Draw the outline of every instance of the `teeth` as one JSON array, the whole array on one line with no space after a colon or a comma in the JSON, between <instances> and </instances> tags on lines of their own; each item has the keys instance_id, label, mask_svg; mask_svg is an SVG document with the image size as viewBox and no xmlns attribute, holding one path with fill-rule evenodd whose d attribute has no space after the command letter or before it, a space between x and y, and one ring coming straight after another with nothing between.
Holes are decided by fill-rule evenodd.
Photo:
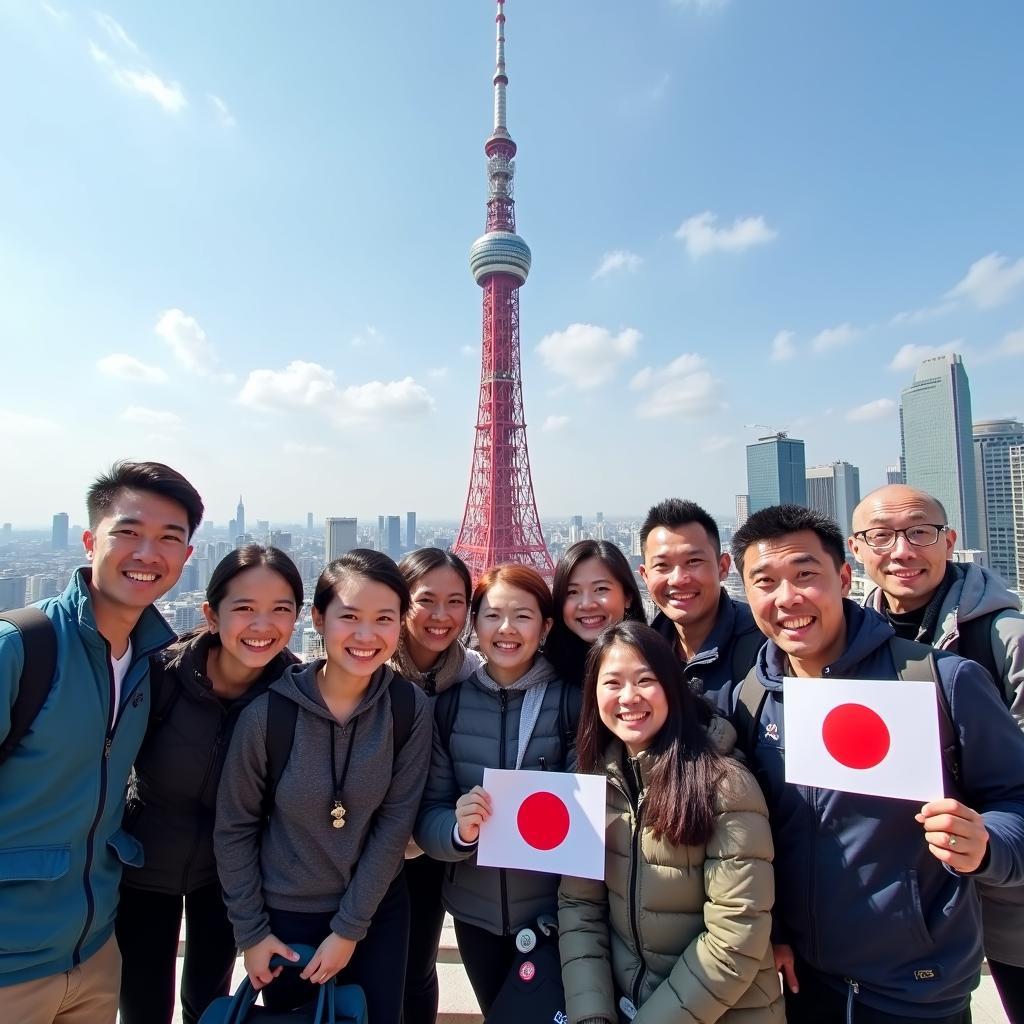
<instances>
[{"instance_id":1,"label":"teeth","mask_svg":"<svg viewBox=\"0 0 1024 1024\"><path fill-rule=\"evenodd\" d=\"M146 573L131 571L126 571L125 574L130 579L141 582L153 582L157 579L157 575L152 573Z\"/></svg>"},{"instance_id":2,"label":"teeth","mask_svg":"<svg viewBox=\"0 0 1024 1024\"><path fill-rule=\"evenodd\" d=\"M591 616L587 617L581 617L577 620L584 626L593 626L601 623L605 620L603 616Z\"/></svg>"},{"instance_id":3,"label":"teeth","mask_svg":"<svg viewBox=\"0 0 1024 1024\"><path fill-rule=\"evenodd\" d=\"M363 658L369 658L374 656L378 652L373 649L367 649L347 648L348 653L353 656Z\"/></svg>"},{"instance_id":4,"label":"teeth","mask_svg":"<svg viewBox=\"0 0 1024 1024\"><path fill-rule=\"evenodd\" d=\"M623 721L629 723L637 722L643 720L648 716L648 712L637 712L620 712L618 717Z\"/></svg>"},{"instance_id":5,"label":"teeth","mask_svg":"<svg viewBox=\"0 0 1024 1024\"><path fill-rule=\"evenodd\" d=\"M697 592L689 592L685 593L670 593L669 596L670 600L689 600L694 598L697 596Z\"/></svg>"},{"instance_id":6,"label":"teeth","mask_svg":"<svg viewBox=\"0 0 1024 1024\"><path fill-rule=\"evenodd\" d=\"M782 627L788 629L798 629L810 625L813 621L813 617L800 617L802 618L797 618L782 620L781 623Z\"/></svg>"},{"instance_id":7,"label":"teeth","mask_svg":"<svg viewBox=\"0 0 1024 1024\"><path fill-rule=\"evenodd\" d=\"M242 642L244 645L258 649L261 649L270 646L274 641L271 639L243 639Z\"/></svg>"},{"instance_id":8,"label":"teeth","mask_svg":"<svg viewBox=\"0 0 1024 1024\"><path fill-rule=\"evenodd\" d=\"M496 648L502 650L515 650L520 646L517 642L507 641L495 641L493 645Z\"/></svg>"},{"instance_id":9,"label":"teeth","mask_svg":"<svg viewBox=\"0 0 1024 1024\"><path fill-rule=\"evenodd\" d=\"M430 635L441 637L447 636L450 631L450 628L427 627L426 632Z\"/></svg>"}]
</instances>

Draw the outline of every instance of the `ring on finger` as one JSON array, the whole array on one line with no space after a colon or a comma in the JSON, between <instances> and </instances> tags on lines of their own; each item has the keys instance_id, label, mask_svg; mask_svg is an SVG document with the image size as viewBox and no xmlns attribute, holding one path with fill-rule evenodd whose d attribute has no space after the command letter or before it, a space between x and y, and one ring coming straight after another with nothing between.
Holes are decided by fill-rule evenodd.
<instances>
[{"instance_id":1,"label":"ring on finger","mask_svg":"<svg viewBox=\"0 0 1024 1024\"><path fill-rule=\"evenodd\" d=\"M952 849L956 848L958 840L957 841L957 836L951 833L947 833L947 843L948 847Z\"/></svg>"}]
</instances>

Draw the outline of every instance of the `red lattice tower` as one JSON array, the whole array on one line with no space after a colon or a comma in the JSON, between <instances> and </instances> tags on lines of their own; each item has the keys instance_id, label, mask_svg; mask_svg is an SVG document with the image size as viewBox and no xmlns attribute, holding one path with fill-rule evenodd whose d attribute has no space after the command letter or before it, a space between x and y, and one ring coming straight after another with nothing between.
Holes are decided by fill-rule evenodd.
<instances>
[{"instance_id":1,"label":"red lattice tower","mask_svg":"<svg viewBox=\"0 0 1024 1024\"><path fill-rule=\"evenodd\" d=\"M527 278L531 263L530 248L516 232L513 191L515 145L506 128L506 76L504 53L504 0L497 0L496 67L494 78L494 128L486 143L489 191L485 234L475 241L470 251L470 267L483 292L481 380L472 467L464 516L454 551L469 565L474 581L490 566L510 562L530 564L550 581L554 568L541 531L531 477L522 394L519 333L519 289Z\"/></svg>"}]
</instances>

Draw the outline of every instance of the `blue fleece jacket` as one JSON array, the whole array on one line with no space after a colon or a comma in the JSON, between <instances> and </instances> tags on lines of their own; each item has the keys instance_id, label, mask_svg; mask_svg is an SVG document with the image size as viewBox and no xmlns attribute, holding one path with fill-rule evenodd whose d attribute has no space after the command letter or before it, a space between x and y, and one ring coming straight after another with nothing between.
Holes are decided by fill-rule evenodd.
<instances>
[{"instance_id":1,"label":"blue fleece jacket","mask_svg":"<svg viewBox=\"0 0 1024 1024\"><path fill-rule=\"evenodd\" d=\"M982 814L989 833L989 852L978 873L965 877L945 868L927 849L922 828L913 818L921 806L912 802L785 784L784 676L786 655L770 640L760 654L757 673L768 692L760 718L753 760L769 806L775 842L776 904L774 941L792 944L798 956L840 989L854 982L857 1001L891 1014L924 1018L948 1016L963 1010L976 983L982 957L980 909L974 878L996 886L1020 884L1024 877L1024 737L979 665L944 652L935 652L941 685L946 693L961 748L961 801ZM894 632L882 616L845 601L846 651L822 673L839 678L898 679L888 643Z\"/></svg>"},{"instance_id":2,"label":"blue fleece jacket","mask_svg":"<svg viewBox=\"0 0 1024 1024\"><path fill-rule=\"evenodd\" d=\"M173 641L174 633L155 609L146 608L132 634L132 661L123 683L120 707L112 710L113 681L109 645L96 629L88 588L88 570L79 570L61 596L38 605L52 621L57 635L57 667L48 699L27 734L0 769L0 987L67 971L96 952L112 934L122 864L142 864L141 846L121 829L127 776L144 734L149 710L149 656ZM7 735L24 659L21 635L12 625L0 622L0 738Z\"/></svg>"}]
</instances>

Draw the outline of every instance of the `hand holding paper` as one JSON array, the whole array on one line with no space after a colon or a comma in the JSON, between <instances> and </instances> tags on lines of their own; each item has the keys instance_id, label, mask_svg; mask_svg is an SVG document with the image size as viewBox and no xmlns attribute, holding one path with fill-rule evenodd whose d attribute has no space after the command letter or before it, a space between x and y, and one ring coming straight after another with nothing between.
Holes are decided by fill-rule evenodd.
<instances>
[{"instance_id":1,"label":"hand holding paper","mask_svg":"<svg viewBox=\"0 0 1024 1024\"><path fill-rule=\"evenodd\" d=\"M476 786L468 792L462 795L456 803L455 811L459 837L464 844L471 844L477 841L480 833L480 827L483 822L487 821L491 814L491 800L489 795L483 787Z\"/></svg>"}]
</instances>

